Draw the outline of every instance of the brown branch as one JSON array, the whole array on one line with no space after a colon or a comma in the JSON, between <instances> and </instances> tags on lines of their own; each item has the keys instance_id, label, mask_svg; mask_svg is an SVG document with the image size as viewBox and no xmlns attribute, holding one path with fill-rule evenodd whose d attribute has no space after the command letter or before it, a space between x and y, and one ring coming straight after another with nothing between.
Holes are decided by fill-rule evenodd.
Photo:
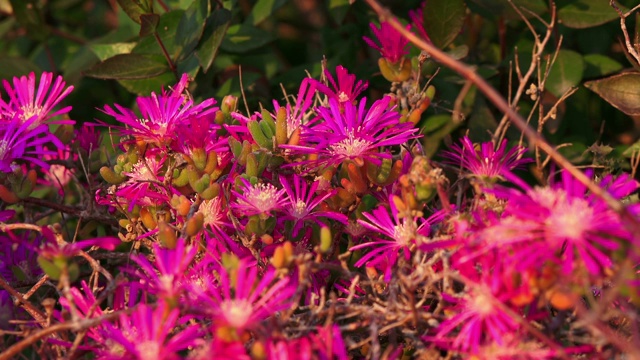
<instances>
[{"instance_id":1,"label":"brown branch","mask_svg":"<svg viewBox=\"0 0 640 360\"><path fill-rule=\"evenodd\" d=\"M619 214L630 231L640 237L640 225L635 217L629 213L625 205L599 186L566 159L538 133L527 125L523 117L514 110L504 99L501 94L490 85L470 67L463 63L454 59L433 45L424 41L405 28L393 14L376 0L365 0L368 5L377 13L381 21L386 21L412 43L422 50L426 51L434 60L451 69L466 79L474 83L477 87L498 109L506 114L511 120L524 134L531 145L537 146L551 157L558 165L566 170L577 180L584 185L595 195L600 198L613 210Z\"/></svg>"}]
</instances>

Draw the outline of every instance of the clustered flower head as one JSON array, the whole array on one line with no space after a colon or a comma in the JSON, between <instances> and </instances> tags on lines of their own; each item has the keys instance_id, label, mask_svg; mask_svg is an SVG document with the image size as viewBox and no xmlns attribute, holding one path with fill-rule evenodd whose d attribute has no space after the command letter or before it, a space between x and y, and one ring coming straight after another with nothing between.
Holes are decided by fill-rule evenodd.
<instances>
[{"instance_id":1,"label":"clustered flower head","mask_svg":"<svg viewBox=\"0 0 640 360\"><path fill-rule=\"evenodd\" d=\"M34 74L4 82L6 95L0 98L0 221L0 327L12 341L18 328L33 334L54 324L73 324L38 342L36 348L70 358L88 353L99 359L320 359L387 358L551 359L573 354L586 358L618 355L609 344L594 346L583 340L597 327L581 314L591 308L606 316L605 331L631 332L623 323L634 320L638 302L639 239L628 223L640 221L640 204L632 198L640 184L628 175L589 170L584 173L605 192L626 204L627 217L622 216L568 172L540 169L548 183L539 186L518 176L530 161L526 147L509 145L509 141L476 143L472 134L460 138L450 149L427 155L419 124L430 99L409 56L408 43L388 22L370 26L377 40L364 40L380 53L381 74L393 83L389 92L375 98L365 92L369 85L342 66L323 70L323 77L302 79L296 96L254 113L242 114L233 95L218 99L192 97L188 75L182 75L172 87L137 98L135 108L115 104L102 107L102 119L74 131L65 116L70 107L57 108L72 89L59 77L43 73L37 91ZM111 128L120 136L108 153L101 131ZM27 295L44 301L20 300L26 286L40 286ZM48 198L53 212L31 212ZM422 24L421 10L410 13L414 23ZM66 198L83 202L80 206L61 204ZM31 215L33 225L16 221ZM428 39L421 25L415 29Z\"/></svg>"}]
</instances>

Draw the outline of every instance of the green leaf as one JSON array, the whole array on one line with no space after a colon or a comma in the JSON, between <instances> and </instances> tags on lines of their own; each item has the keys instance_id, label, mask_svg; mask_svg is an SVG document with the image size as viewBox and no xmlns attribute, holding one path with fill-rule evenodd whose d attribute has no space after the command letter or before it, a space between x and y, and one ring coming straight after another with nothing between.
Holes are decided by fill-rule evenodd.
<instances>
[{"instance_id":1,"label":"green leaf","mask_svg":"<svg viewBox=\"0 0 640 360\"><path fill-rule=\"evenodd\" d=\"M331 16L336 23L340 25L343 21L347 14L351 4L349 0L328 0L328 10Z\"/></svg>"},{"instance_id":2,"label":"green leaf","mask_svg":"<svg viewBox=\"0 0 640 360\"><path fill-rule=\"evenodd\" d=\"M174 74L168 71L160 75L152 78L137 80L119 80L118 82L130 92L140 96L148 96L152 92L157 91L162 88L175 83L176 81Z\"/></svg>"},{"instance_id":3,"label":"green leaf","mask_svg":"<svg viewBox=\"0 0 640 360\"><path fill-rule=\"evenodd\" d=\"M132 49L136 46L136 43L114 43L110 44L91 44L90 48L98 58L101 62L116 55L122 54L126 54L130 53Z\"/></svg>"},{"instance_id":4,"label":"green leaf","mask_svg":"<svg viewBox=\"0 0 640 360\"><path fill-rule=\"evenodd\" d=\"M155 33L156 30L159 23L160 16L156 14L141 14L140 19L141 25L139 33L139 37L144 37L151 34Z\"/></svg>"},{"instance_id":5,"label":"green leaf","mask_svg":"<svg viewBox=\"0 0 640 360\"><path fill-rule=\"evenodd\" d=\"M37 66L27 59L19 57L0 57L0 78L4 79L8 79L15 76L19 76L28 74L31 72L39 72L40 70Z\"/></svg>"},{"instance_id":6,"label":"green leaf","mask_svg":"<svg viewBox=\"0 0 640 360\"><path fill-rule=\"evenodd\" d=\"M209 16L210 10L209 0L195 0L188 9L184 12L178 25L175 40L176 46L174 59L187 58L196 47L203 33L205 26L207 17Z\"/></svg>"},{"instance_id":7,"label":"green leaf","mask_svg":"<svg viewBox=\"0 0 640 360\"><path fill-rule=\"evenodd\" d=\"M614 73L619 71L624 67L620 63L613 59L604 55L598 54L588 54L583 57L585 64L584 78L589 78L600 77Z\"/></svg>"},{"instance_id":8,"label":"green leaf","mask_svg":"<svg viewBox=\"0 0 640 360\"><path fill-rule=\"evenodd\" d=\"M430 0L426 2L423 14L425 30L436 47L443 48L450 44L457 36L462 28L464 21L466 9L464 0Z\"/></svg>"},{"instance_id":9,"label":"green leaf","mask_svg":"<svg viewBox=\"0 0 640 360\"><path fill-rule=\"evenodd\" d=\"M225 50L230 52L241 53L247 52L258 48L265 45L274 40L274 37L269 33L253 26L245 24L237 24L229 27L226 35L222 42L221 47Z\"/></svg>"},{"instance_id":10,"label":"green leaf","mask_svg":"<svg viewBox=\"0 0 640 360\"><path fill-rule=\"evenodd\" d=\"M572 87L578 85L582 79L584 68L584 63L581 55L573 51L563 49L559 51L559 53L549 73L544 89L549 91L556 96L559 97L566 91Z\"/></svg>"},{"instance_id":11,"label":"green leaf","mask_svg":"<svg viewBox=\"0 0 640 360\"><path fill-rule=\"evenodd\" d=\"M178 9L162 14L157 27L157 32L159 37L166 49L168 53L172 56L172 60L175 60L175 55L177 54L176 37L178 27L185 11ZM155 37L156 36L148 36L141 39L136 47L132 51L132 53L143 54L154 54L163 55L162 51Z\"/></svg>"},{"instance_id":12,"label":"green leaf","mask_svg":"<svg viewBox=\"0 0 640 360\"><path fill-rule=\"evenodd\" d=\"M96 65L84 73L87 76L104 79L120 79L124 80L145 79L157 76L165 72L169 69L166 61L162 56L146 54L121 54L110 58Z\"/></svg>"},{"instance_id":13,"label":"green leaf","mask_svg":"<svg viewBox=\"0 0 640 360\"><path fill-rule=\"evenodd\" d=\"M625 73L611 76L607 78L584 83L586 87L597 94L610 104L628 115L636 116L640 115L640 73L632 72L634 73Z\"/></svg>"},{"instance_id":14,"label":"green leaf","mask_svg":"<svg viewBox=\"0 0 640 360\"><path fill-rule=\"evenodd\" d=\"M571 28L582 29L597 26L619 18L617 12L609 5L609 1L603 0L558 0L556 3L558 10L558 15L559 23ZM621 6L621 10L625 12L625 8Z\"/></svg>"},{"instance_id":15,"label":"green leaf","mask_svg":"<svg viewBox=\"0 0 640 360\"><path fill-rule=\"evenodd\" d=\"M478 13L488 18L503 17L509 20L518 20L522 18L514 9L508 0L469 0L467 3L472 11ZM547 2L543 0L513 0L512 2L521 12L526 18L530 18L534 16L533 14L541 15L548 10Z\"/></svg>"},{"instance_id":16,"label":"green leaf","mask_svg":"<svg viewBox=\"0 0 640 360\"><path fill-rule=\"evenodd\" d=\"M258 25L269 17L273 15L274 12L285 4L286 4L286 0L258 0L256 4L253 7L249 15L246 20L246 23L256 25Z\"/></svg>"},{"instance_id":17,"label":"green leaf","mask_svg":"<svg viewBox=\"0 0 640 360\"><path fill-rule=\"evenodd\" d=\"M136 23L141 24L140 15L145 14L152 13L152 0L117 0L117 1L126 14Z\"/></svg>"},{"instance_id":18,"label":"green leaf","mask_svg":"<svg viewBox=\"0 0 640 360\"><path fill-rule=\"evenodd\" d=\"M428 117L424 122L424 124L421 128L421 133L426 134L437 130L441 128L451 121L451 115L447 114L439 114Z\"/></svg>"},{"instance_id":19,"label":"green leaf","mask_svg":"<svg viewBox=\"0 0 640 360\"><path fill-rule=\"evenodd\" d=\"M207 20L200 43L196 51L196 55L205 74L211 66L228 28L231 21L231 12L225 9L219 9L214 12Z\"/></svg>"}]
</instances>

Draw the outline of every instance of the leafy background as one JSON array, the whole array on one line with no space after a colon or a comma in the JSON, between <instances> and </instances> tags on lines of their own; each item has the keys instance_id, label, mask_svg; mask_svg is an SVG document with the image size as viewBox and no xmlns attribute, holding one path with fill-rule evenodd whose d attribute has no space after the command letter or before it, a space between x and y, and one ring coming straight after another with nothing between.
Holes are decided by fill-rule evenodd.
<instances>
[{"instance_id":1,"label":"leafy background","mask_svg":"<svg viewBox=\"0 0 640 360\"><path fill-rule=\"evenodd\" d=\"M155 91L176 82L176 74L186 72L194 78L192 93L196 99L213 96L220 100L226 94L239 95L244 88L248 109L258 110L260 105L284 98L283 89L289 94L295 94L301 79L309 75L319 78L324 58L330 70L340 63L362 79L370 80L369 97L378 97L389 89L389 84L379 74L376 63L377 54L362 41L362 36L372 36L367 24L378 21L363 1L342 0L227 0L116 0L0 0L0 76L4 79L34 71L51 71L62 74L76 89L65 102L74 106L70 116L77 121L108 120L96 109L114 103L132 107L136 95ZM612 171L628 167L627 158L632 150L640 148L640 78L637 64L626 54L618 15L605 0L560 0L555 2L558 22L547 50L550 57L558 47L557 59L550 71L541 101L549 106L567 89L577 86L577 91L559 107L556 119L545 125L544 133L553 144L567 144L560 149L572 162L607 166ZM515 86L509 70L517 51L520 67L528 67L534 38L523 20L506 0L429 0L426 5L424 24L434 43L472 66L506 96ZM436 98L420 122L430 153L468 130L474 141L487 140L502 116L473 87L462 99L462 121L452 121L451 111L465 81L448 69L440 69L431 81L437 90ZM513 0L539 34L546 30L536 16L549 21L552 3L541 0ZM419 8L421 1L386 1L395 14L406 19L409 10ZM626 24L632 37L640 37L638 16L628 17ZM525 95L518 105L519 111L526 116L534 103ZM426 79L435 73L439 65L428 60L422 68ZM623 9L635 6L634 0L620 1ZM517 130L510 128L509 139L520 139ZM175 66L174 72L168 63L167 55ZM156 38L164 43L165 55Z\"/></svg>"}]
</instances>

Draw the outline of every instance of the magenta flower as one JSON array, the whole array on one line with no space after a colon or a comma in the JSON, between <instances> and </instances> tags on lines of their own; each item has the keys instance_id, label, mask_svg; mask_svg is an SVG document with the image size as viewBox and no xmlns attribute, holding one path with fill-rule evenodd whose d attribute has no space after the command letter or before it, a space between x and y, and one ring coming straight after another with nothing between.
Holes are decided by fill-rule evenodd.
<instances>
[{"instance_id":1,"label":"magenta flower","mask_svg":"<svg viewBox=\"0 0 640 360\"><path fill-rule=\"evenodd\" d=\"M44 145L50 143L59 148L64 148L64 146L49 130L48 126L44 124L38 126L34 126L36 118L34 117L23 122L19 119L15 117L11 120L0 124L0 172L8 173L13 172L18 166L15 161L25 161L47 169L50 167L42 158L46 155L54 155L55 152L47 149Z\"/></svg>"},{"instance_id":2,"label":"magenta flower","mask_svg":"<svg viewBox=\"0 0 640 360\"><path fill-rule=\"evenodd\" d=\"M337 84L329 70L325 69L324 73L328 81L332 88L328 87L318 80L310 79L316 89L326 95L329 99L333 98L341 103L348 102L355 103L357 98L368 86L368 82L358 81L357 84L355 75L348 73L347 69L340 65L336 66Z\"/></svg>"},{"instance_id":3,"label":"magenta flower","mask_svg":"<svg viewBox=\"0 0 640 360\"><path fill-rule=\"evenodd\" d=\"M143 255L134 256L132 259L142 270L133 272L140 278L140 282L148 293L155 294L169 302L177 300L185 286L185 275L197 251L198 246L186 246L184 238L179 238L176 243L176 247L172 249L163 248L157 243L153 244L155 260L153 264Z\"/></svg>"},{"instance_id":4,"label":"magenta flower","mask_svg":"<svg viewBox=\"0 0 640 360\"><path fill-rule=\"evenodd\" d=\"M232 203L232 208L238 212L242 216L246 216L259 215L268 217L272 212L279 211L284 206L286 201L285 194L285 189L278 190L273 184L259 183L252 185L248 180L241 178L243 184L242 193L231 191L237 197L236 202Z\"/></svg>"},{"instance_id":5,"label":"magenta flower","mask_svg":"<svg viewBox=\"0 0 640 360\"><path fill-rule=\"evenodd\" d=\"M285 277L278 280L274 269L269 269L263 274L259 275L257 266L249 266L246 260L241 260L237 268L230 273L222 267L219 271L220 278L217 285L208 286L206 292L197 292L204 287L194 287L192 290L197 298L195 311L202 312L211 317L216 325L241 330L256 328L264 320L278 312L287 309L292 305L293 297L296 291L296 285Z\"/></svg>"},{"instance_id":6,"label":"magenta flower","mask_svg":"<svg viewBox=\"0 0 640 360\"><path fill-rule=\"evenodd\" d=\"M102 112L113 117L121 123L120 131L124 135L129 135L140 141L154 144L159 147L164 147L181 140L178 136L178 128L187 125L192 117L201 117L212 116L218 108L212 106L216 103L214 99L208 99L197 105L190 99L184 99L180 93L164 93L160 95L153 93L147 97L138 97L137 102L141 116L136 115L133 111L116 104L114 105L115 109L107 105ZM177 89L181 89L185 86L178 86Z\"/></svg>"},{"instance_id":7,"label":"magenta flower","mask_svg":"<svg viewBox=\"0 0 640 360\"><path fill-rule=\"evenodd\" d=\"M209 227L216 232L220 232L232 226L227 214L228 209L224 206L222 194L210 200L203 200L200 205L197 212L203 214L204 218L204 225Z\"/></svg>"},{"instance_id":8,"label":"magenta flower","mask_svg":"<svg viewBox=\"0 0 640 360\"><path fill-rule=\"evenodd\" d=\"M160 302L155 308L145 304L139 304L136 310L129 315L121 314L117 324L105 323L102 328L102 336L104 340L103 348L98 350L97 354L99 359L127 359L150 360L177 360L181 358L178 353L196 344L201 332L198 325L193 324L187 325L187 318L181 318L177 308L170 308L165 302Z\"/></svg>"},{"instance_id":9,"label":"magenta flower","mask_svg":"<svg viewBox=\"0 0 640 360\"><path fill-rule=\"evenodd\" d=\"M523 159L522 156L527 152L526 148L516 146L506 152L506 140L503 140L497 150L494 150L493 142L486 142L480 145L480 149L476 149L474 145L469 138L466 136L461 139L462 146L456 144L452 146L452 151L444 152L443 156L449 160L447 162L460 167L467 174L492 182L502 178L506 171L510 171L532 161L531 159Z\"/></svg>"},{"instance_id":10,"label":"magenta flower","mask_svg":"<svg viewBox=\"0 0 640 360\"><path fill-rule=\"evenodd\" d=\"M564 274L571 274L578 264L584 265L589 272L594 275L602 274L613 265L612 252L618 249L622 242L633 243L633 235L626 230L622 221L602 200L586 191L586 187L573 178L568 172L562 171L561 180L548 187L539 187L531 188L513 175L507 175L508 180L517 183L525 190L525 194L514 190L496 190L496 195L509 200L504 213L505 216L511 216L527 223L534 227L529 236L522 239L519 249L514 255L527 259L527 263L539 267L549 260L561 263ZM600 183L616 198L626 197L638 187L638 182L626 176L614 180L611 175L607 175ZM631 211L636 212L639 206L631 205ZM521 226L512 230L520 231Z\"/></svg>"},{"instance_id":11,"label":"magenta flower","mask_svg":"<svg viewBox=\"0 0 640 360\"><path fill-rule=\"evenodd\" d=\"M334 211L316 209L323 201L335 194L336 190L328 191L320 195L316 194L318 189L319 181L314 181L309 188L306 179L294 173L293 178L293 186L284 176L280 176L280 181L288 196L286 204L284 206L284 216L280 218L293 221L292 236L296 237L300 229L304 226L306 222L312 222L321 225L325 225L320 219L320 217L330 218L346 224L348 220L345 215Z\"/></svg>"},{"instance_id":12,"label":"magenta flower","mask_svg":"<svg viewBox=\"0 0 640 360\"><path fill-rule=\"evenodd\" d=\"M463 294L459 298L443 294L448 302L454 303L446 310L451 316L439 324L437 334L433 337L423 338L428 341L432 341L446 348L473 354L477 354L482 346L489 343L505 344L507 338L518 331L520 324L502 309L513 295L504 288L501 277L506 269L502 268L495 257L486 257L480 263L467 266L471 277Z\"/></svg>"},{"instance_id":13,"label":"magenta flower","mask_svg":"<svg viewBox=\"0 0 640 360\"><path fill-rule=\"evenodd\" d=\"M408 52L407 48L408 40L404 37L387 22L382 22L379 29L372 23L370 23L370 28L381 45L376 44L373 40L367 37L363 37L364 41L371 47L379 51L382 57L394 64L398 63ZM411 25L407 25L406 28L408 31L411 27Z\"/></svg>"},{"instance_id":14,"label":"magenta flower","mask_svg":"<svg viewBox=\"0 0 640 360\"><path fill-rule=\"evenodd\" d=\"M228 153L228 143L226 139L218 137L217 132L221 127L213 122L213 117L198 116L190 118L181 126L177 128L177 137L180 141L173 143L174 150L192 157L195 149L205 150L207 154L211 151L216 151L219 157Z\"/></svg>"},{"instance_id":15,"label":"magenta flower","mask_svg":"<svg viewBox=\"0 0 640 360\"><path fill-rule=\"evenodd\" d=\"M316 94L316 84L315 80L308 78L302 79L297 96L295 99L295 105L292 107L288 100L285 107L287 123L287 137L290 138L293 133L299 128L302 130L301 126L307 123L307 113L312 106L314 97ZM281 107L276 100L273 100L273 106L276 111Z\"/></svg>"},{"instance_id":16,"label":"magenta flower","mask_svg":"<svg viewBox=\"0 0 640 360\"><path fill-rule=\"evenodd\" d=\"M383 147L403 144L410 140L419 137L415 133L419 130L408 123L399 123L400 114L389 107L391 99L386 96L379 100L374 102L369 110L366 109L366 99L362 99L357 107L348 102L341 105L336 99L329 99L329 108L322 107L317 109L320 117L313 125L308 127L302 135L302 145L282 145L283 148L290 149L292 153L301 154L317 154L319 158L315 161L303 161L298 165L314 164L318 167L329 166L336 166L346 160L351 160L361 164L366 160L374 164L380 164L382 158L391 158L391 154L385 151L381 151Z\"/></svg>"},{"instance_id":17,"label":"magenta flower","mask_svg":"<svg viewBox=\"0 0 640 360\"><path fill-rule=\"evenodd\" d=\"M426 220L419 217L401 217L391 195L389 201L392 218L384 203L370 213L362 212L367 221L357 220L362 226L374 232L372 241L359 244L350 248L350 251L371 248L371 250L356 262L354 266L359 267L365 264L376 266L381 262L386 262L385 271L385 278L390 278L391 272L391 267L395 265L399 253L401 250L406 260L410 259L411 253L410 249L414 244L419 246L428 241L432 226L443 218L444 212L437 212Z\"/></svg>"},{"instance_id":18,"label":"magenta flower","mask_svg":"<svg viewBox=\"0 0 640 360\"><path fill-rule=\"evenodd\" d=\"M36 94L35 74L32 71L28 76L16 77L13 78L13 88L8 81L3 80L3 85L9 96L9 101L8 103L0 98L0 119L7 121L13 121L14 117L18 118L20 123L24 123L31 120L31 127L36 127L46 122L54 124L72 124L76 122L69 120L47 121L54 117L68 113L71 109L70 105L52 113L54 107L58 104L73 90L73 86L65 87L66 84L61 76L58 76L52 86L53 73L45 72L42 73Z\"/></svg>"}]
</instances>

